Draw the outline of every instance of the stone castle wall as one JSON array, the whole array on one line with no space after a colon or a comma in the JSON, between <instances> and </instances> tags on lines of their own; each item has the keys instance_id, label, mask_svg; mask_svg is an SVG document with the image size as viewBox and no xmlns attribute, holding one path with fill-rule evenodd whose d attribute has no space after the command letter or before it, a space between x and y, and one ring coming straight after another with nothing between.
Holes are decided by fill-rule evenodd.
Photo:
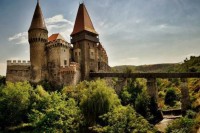
<instances>
[{"instance_id":1,"label":"stone castle wall","mask_svg":"<svg viewBox=\"0 0 200 133\"><path fill-rule=\"evenodd\" d=\"M22 60L24 61L18 60L19 61L15 60L11 61L12 60L8 60L7 63L7 68L6 81L14 82L29 81L30 81L31 77L31 65L30 61L26 61Z\"/></svg>"},{"instance_id":2,"label":"stone castle wall","mask_svg":"<svg viewBox=\"0 0 200 133\"><path fill-rule=\"evenodd\" d=\"M63 85L75 85L81 81L81 75L80 66L79 64L75 62L71 62L70 65L71 66L63 67L60 69L60 75L61 81Z\"/></svg>"},{"instance_id":3,"label":"stone castle wall","mask_svg":"<svg viewBox=\"0 0 200 133\"><path fill-rule=\"evenodd\" d=\"M56 40L52 42L48 42L47 45L47 58L48 66L51 65L53 65L50 67L56 66L54 67L58 66L56 67L65 66L69 66L70 60L71 59L70 52L70 44L64 41L59 39L60 40Z\"/></svg>"}]
</instances>

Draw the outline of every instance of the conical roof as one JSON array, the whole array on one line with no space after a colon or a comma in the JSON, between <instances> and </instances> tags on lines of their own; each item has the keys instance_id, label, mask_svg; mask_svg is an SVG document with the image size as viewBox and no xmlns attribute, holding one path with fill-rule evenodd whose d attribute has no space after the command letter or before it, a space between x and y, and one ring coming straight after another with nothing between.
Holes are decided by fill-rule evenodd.
<instances>
[{"instance_id":1,"label":"conical roof","mask_svg":"<svg viewBox=\"0 0 200 133\"><path fill-rule=\"evenodd\" d=\"M76 18L74 28L72 33L70 34L73 35L80 32L84 31L88 31L94 33L94 34L98 34L95 30L90 17L86 8L83 2L82 4L80 4Z\"/></svg>"},{"instance_id":2,"label":"conical roof","mask_svg":"<svg viewBox=\"0 0 200 133\"><path fill-rule=\"evenodd\" d=\"M31 25L29 29L29 31L35 29L40 29L47 30L44 19L41 8L39 2L40 1L38 1L36 6L34 14L32 20Z\"/></svg>"}]
</instances>

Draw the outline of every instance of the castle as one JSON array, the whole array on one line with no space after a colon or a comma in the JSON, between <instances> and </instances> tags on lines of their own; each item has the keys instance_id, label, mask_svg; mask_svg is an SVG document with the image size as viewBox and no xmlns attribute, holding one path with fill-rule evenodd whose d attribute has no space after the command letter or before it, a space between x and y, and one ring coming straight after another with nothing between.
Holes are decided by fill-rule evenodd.
<instances>
[{"instance_id":1,"label":"castle","mask_svg":"<svg viewBox=\"0 0 200 133\"><path fill-rule=\"evenodd\" d=\"M28 31L28 39L30 46L30 61L10 60L7 61L7 66L6 81L14 82L25 81L29 81L35 83L46 80L52 83L59 85L75 85L80 81L89 79L89 72L104 72L109 71L110 68L108 64L108 57L106 52L102 45L99 41L98 33L96 32L92 22L85 6L84 3L80 4L79 7L74 26L74 28L71 34L71 43L69 43L59 34L54 34L48 37L48 30L46 27L45 22L40 5L38 0L32 20L31 25Z\"/></svg>"}]
</instances>

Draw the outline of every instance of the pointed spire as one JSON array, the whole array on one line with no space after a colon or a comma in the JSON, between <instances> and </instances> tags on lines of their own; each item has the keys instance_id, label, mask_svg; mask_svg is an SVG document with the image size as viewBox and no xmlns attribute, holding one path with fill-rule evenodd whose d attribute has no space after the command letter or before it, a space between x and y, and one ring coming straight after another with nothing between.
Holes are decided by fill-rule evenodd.
<instances>
[{"instance_id":1,"label":"pointed spire","mask_svg":"<svg viewBox=\"0 0 200 133\"><path fill-rule=\"evenodd\" d=\"M47 30L44 19L41 8L39 2L39 0L37 0L37 4L35 10L32 20L31 25L29 29L29 31L35 29L40 29Z\"/></svg>"},{"instance_id":2,"label":"pointed spire","mask_svg":"<svg viewBox=\"0 0 200 133\"><path fill-rule=\"evenodd\" d=\"M89 15L87 10L84 4L85 3L80 4L76 18L74 28L72 33L70 34L73 35L80 32L84 31L88 31L95 34L98 34L95 30Z\"/></svg>"}]
</instances>

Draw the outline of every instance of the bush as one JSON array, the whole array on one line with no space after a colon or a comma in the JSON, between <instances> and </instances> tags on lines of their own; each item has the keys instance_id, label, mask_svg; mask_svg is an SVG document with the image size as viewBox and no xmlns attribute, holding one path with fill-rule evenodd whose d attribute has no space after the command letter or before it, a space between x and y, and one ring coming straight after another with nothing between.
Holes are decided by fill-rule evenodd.
<instances>
[{"instance_id":1,"label":"bush","mask_svg":"<svg viewBox=\"0 0 200 133\"><path fill-rule=\"evenodd\" d=\"M195 121L195 120L185 117L182 117L182 118L174 120L167 128L166 131L166 133L189 133L193 130L192 129L196 122Z\"/></svg>"},{"instance_id":2,"label":"bush","mask_svg":"<svg viewBox=\"0 0 200 133\"><path fill-rule=\"evenodd\" d=\"M174 88L169 88L166 93L165 100L165 104L167 105L174 106L176 102L177 99L178 101L178 97Z\"/></svg>"},{"instance_id":3,"label":"bush","mask_svg":"<svg viewBox=\"0 0 200 133\"><path fill-rule=\"evenodd\" d=\"M128 81L128 85L124 87L120 94L120 99L122 100L122 104L125 105L131 104L131 105L135 106L134 103L135 105L135 101L139 93L140 94L144 88L145 84L144 86L144 83L140 80L129 79Z\"/></svg>"},{"instance_id":4,"label":"bush","mask_svg":"<svg viewBox=\"0 0 200 133\"><path fill-rule=\"evenodd\" d=\"M65 95L61 94L57 92L48 93L44 91L40 86L36 91L35 98L35 102L36 104L33 103L32 110L29 116L29 119L35 129L33 130L36 132L60 132L75 133L80 131L80 127L82 123L83 119L81 112L74 99L69 98L69 100L64 100L66 99Z\"/></svg>"},{"instance_id":5,"label":"bush","mask_svg":"<svg viewBox=\"0 0 200 133\"><path fill-rule=\"evenodd\" d=\"M4 88L0 90L0 126L3 127L16 125L22 123L23 121L27 121L27 116L30 103L30 95L33 91L33 89L29 83L27 82L21 82L17 83L7 83L7 84Z\"/></svg>"},{"instance_id":6,"label":"bush","mask_svg":"<svg viewBox=\"0 0 200 133\"><path fill-rule=\"evenodd\" d=\"M143 117L148 118L150 117L150 110L149 109L150 99L146 91L143 91L142 93L137 96L135 103L135 108L138 113L140 113Z\"/></svg>"},{"instance_id":7,"label":"bush","mask_svg":"<svg viewBox=\"0 0 200 133\"><path fill-rule=\"evenodd\" d=\"M92 130L98 133L136 133L136 132L143 133L150 133L155 132L155 131L149 123L141 116L136 113L132 107L128 106L117 106L116 108L105 114L100 117L106 124L105 126L98 125L93 127Z\"/></svg>"},{"instance_id":8,"label":"bush","mask_svg":"<svg viewBox=\"0 0 200 133\"><path fill-rule=\"evenodd\" d=\"M158 122L163 119L161 112L158 110L158 106L154 98L155 97L150 98L147 93L146 90L142 90L144 91L140 94L138 96L136 99L135 103L135 107L136 111L140 114L152 124L154 124Z\"/></svg>"},{"instance_id":9,"label":"bush","mask_svg":"<svg viewBox=\"0 0 200 133\"><path fill-rule=\"evenodd\" d=\"M2 76L0 76L0 86L5 85L6 79L6 77Z\"/></svg>"},{"instance_id":10,"label":"bush","mask_svg":"<svg viewBox=\"0 0 200 133\"><path fill-rule=\"evenodd\" d=\"M101 80L96 80L98 81L91 81L88 85L85 81L85 83L89 86L81 91L82 97L81 95L80 106L87 120L88 124L93 124L99 120L99 116L104 114L106 113L116 106L120 104L120 101L114 90L115 89L110 88L106 85L105 81Z\"/></svg>"}]
</instances>

